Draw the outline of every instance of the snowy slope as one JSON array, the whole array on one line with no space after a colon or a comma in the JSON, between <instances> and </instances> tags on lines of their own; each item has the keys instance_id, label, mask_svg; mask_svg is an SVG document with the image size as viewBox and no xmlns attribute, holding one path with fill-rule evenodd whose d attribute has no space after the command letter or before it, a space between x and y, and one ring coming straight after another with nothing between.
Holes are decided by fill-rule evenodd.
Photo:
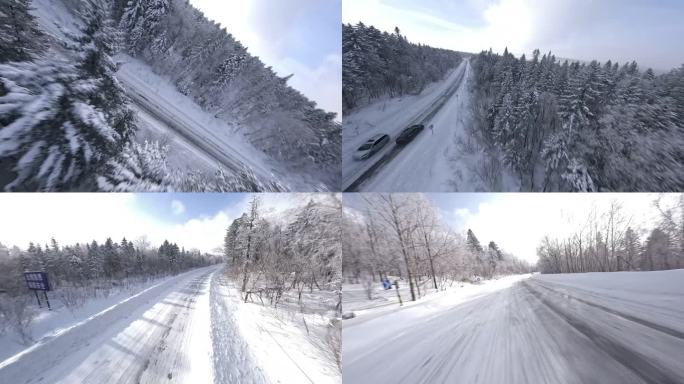
<instances>
[{"instance_id":1,"label":"snowy slope","mask_svg":"<svg viewBox=\"0 0 684 384\"><path fill-rule=\"evenodd\" d=\"M469 60L464 60L459 78L460 84L457 90L433 118L424 121L426 129L402 150L391 162L381 169L369 180L361 185L360 190L368 191L417 192L421 191L440 192L446 192L458 190L458 186L453 177L453 165L450 159L454 156L455 144L455 135L464 130L464 126L469 120L469 82L471 71ZM433 130L428 128L432 124Z\"/></svg>"},{"instance_id":2,"label":"snowy slope","mask_svg":"<svg viewBox=\"0 0 684 384\"><path fill-rule=\"evenodd\" d=\"M167 134L180 144L181 148L193 148L188 153L197 158L211 158L215 164L237 172L246 167L252 170L260 180L270 180L281 179L273 174L278 171L268 164L269 162L265 155L254 148L239 134L234 132L226 123L206 113L193 101L180 93L165 80L154 73L148 65L125 54L119 54L115 59L121 63L117 76L124 86L127 94L133 100L135 109L145 112L141 116L146 123L158 126L165 126ZM178 155L172 149L170 153L172 163Z\"/></svg>"},{"instance_id":3,"label":"snowy slope","mask_svg":"<svg viewBox=\"0 0 684 384\"><path fill-rule=\"evenodd\" d=\"M343 122L343 137L342 160L343 189L356 189L355 185L359 179L385 156L395 148L394 140L401 131L412 123L423 121L422 117L431 113L444 97L460 83L467 60L464 60L459 66L446 77L444 81L432 84L419 95L406 95L400 98L380 100L358 110L344 117ZM354 160L353 155L357 148L363 144L369 137L380 133L389 134L390 142L379 152L368 159L361 161Z\"/></svg>"},{"instance_id":4,"label":"snowy slope","mask_svg":"<svg viewBox=\"0 0 684 384\"><path fill-rule=\"evenodd\" d=\"M203 171L211 175L218 167L237 172L248 168L264 185L277 184L284 190L296 190L327 189L308 174L294 174L253 146L230 124L205 111L191 99L183 95L163 77L156 75L148 65L125 54L118 54L115 60L121 64L116 75L132 102L131 108L138 113L139 130L137 140L142 142L146 139L160 140L171 147L168 154L169 164L176 169L191 171ZM72 53L62 47L62 42L67 41L66 33L76 34L80 21L70 11L62 0L34 0L33 5L39 26L54 40L50 48L54 57L69 61Z\"/></svg>"},{"instance_id":5,"label":"snowy slope","mask_svg":"<svg viewBox=\"0 0 684 384\"><path fill-rule=\"evenodd\" d=\"M341 383L341 378L338 369L330 364L320 349L315 346L304 328L304 324L298 319L297 323L291 321L286 310L277 311L270 307L250 303L244 303L237 289L223 276L217 276L212 288L215 295L222 298L217 304L217 310L225 320L221 322L222 327L215 327L215 331L226 332L231 329L241 335L252 354L254 361L250 363L256 366L252 371L261 373L258 381L276 383L290 383L294 384L305 383ZM323 317L315 314L307 316L309 325L312 329L325 326ZM214 340L232 340L231 334ZM233 356L226 356L227 361L235 360ZM249 365L244 366L249 371Z\"/></svg>"},{"instance_id":6,"label":"snowy slope","mask_svg":"<svg viewBox=\"0 0 684 384\"><path fill-rule=\"evenodd\" d=\"M473 383L680 383L684 381L684 368L681 364L684 344L684 270L662 272L610 273L584 275L536 276L507 288L459 304L430 311L428 316L419 313L420 304L406 310L394 311L365 320L361 318L354 323L346 323L343 332L343 380L356 383L391 382L404 383L462 382Z\"/></svg>"}]
</instances>

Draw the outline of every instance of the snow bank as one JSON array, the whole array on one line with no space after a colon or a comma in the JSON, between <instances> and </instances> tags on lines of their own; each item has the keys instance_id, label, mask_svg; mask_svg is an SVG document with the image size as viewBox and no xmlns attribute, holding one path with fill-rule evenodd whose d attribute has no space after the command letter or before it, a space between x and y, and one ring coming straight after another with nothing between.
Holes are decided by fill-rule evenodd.
<instances>
[{"instance_id":1,"label":"snow bank","mask_svg":"<svg viewBox=\"0 0 684 384\"><path fill-rule=\"evenodd\" d=\"M45 340L49 340L85 323L100 315L112 310L118 305L134 298L166 282L174 277L170 276L139 283L123 284L118 289L114 288L106 297L100 297L86 301L83 306L70 310L63 305L57 296L59 292L48 292L52 309L48 312L41 294L41 301L44 307L32 323L31 330L35 343L29 346L22 344L19 336L13 333L3 334L0 338L0 370L6 364L5 360L23 350L24 352L42 344ZM34 298L34 304L37 305Z\"/></svg>"},{"instance_id":2,"label":"snow bank","mask_svg":"<svg viewBox=\"0 0 684 384\"><path fill-rule=\"evenodd\" d=\"M352 356L364 349L369 342L368 338L352 338L344 336L346 332L353 328L354 334L372 335L373 340L380 340L397 337L414 327L458 305L494 292L508 288L520 281L530 278L530 274L508 276L493 280L488 280L478 284L465 283L453 288L442 291L430 293L422 299L417 301L411 301L407 291L401 293L404 305L400 307L397 302L391 305L368 306L358 302L350 304L343 298L343 312L353 311L357 317L343 321L343 356ZM347 293L346 284L343 288L343 292ZM354 308L365 308L358 310Z\"/></svg>"},{"instance_id":3,"label":"snow bank","mask_svg":"<svg viewBox=\"0 0 684 384\"><path fill-rule=\"evenodd\" d=\"M244 303L238 291L227 280L221 285L217 285L221 295L230 309L234 318L235 324L254 358L254 362L270 383L341 383L341 374L335 365L312 340L318 333L314 330L328 327L328 318L319 314L296 314L283 310L278 310L253 303Z\"/></svg>"}]
</instances>

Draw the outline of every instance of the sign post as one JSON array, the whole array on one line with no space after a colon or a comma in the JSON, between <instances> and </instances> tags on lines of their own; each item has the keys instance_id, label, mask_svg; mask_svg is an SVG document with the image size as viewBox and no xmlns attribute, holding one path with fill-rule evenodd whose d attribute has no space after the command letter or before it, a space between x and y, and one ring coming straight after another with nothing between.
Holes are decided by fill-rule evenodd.
<instances>
[{"instance_id":1,"label":"sign post","mask_svg":"<svg viewBox=\"0 0 684 384\"><path fill-rule=\"evenodd\" d=\"M50 291L50 287L48 279L47 273L38 271L30 271L28 272L24 272L26 282L28 289L33 290L35 295L38 302L39 307L42 307L37 291L43 291L47 306L50 311L51 308L47 294L47 291Z\"/></svg>"}]
</instances>

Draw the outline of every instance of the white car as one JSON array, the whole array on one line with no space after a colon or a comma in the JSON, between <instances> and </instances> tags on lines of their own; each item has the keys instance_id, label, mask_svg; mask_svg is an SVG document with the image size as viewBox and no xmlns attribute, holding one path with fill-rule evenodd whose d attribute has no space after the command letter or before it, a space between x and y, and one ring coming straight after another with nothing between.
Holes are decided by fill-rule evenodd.
<instances>
[{"instance_id":1,"label":"white car","mask_svg":"<svg viewBox=\"0 0 684 384\"><path fill-rule=\"evenodd\" d=\"M377 152L389 142L390 137L386 134L377 134L369 139L361 146L357 150L352 157L356 160L362 160L366 159L370 157Z\"/></svg>"}]
</instances>

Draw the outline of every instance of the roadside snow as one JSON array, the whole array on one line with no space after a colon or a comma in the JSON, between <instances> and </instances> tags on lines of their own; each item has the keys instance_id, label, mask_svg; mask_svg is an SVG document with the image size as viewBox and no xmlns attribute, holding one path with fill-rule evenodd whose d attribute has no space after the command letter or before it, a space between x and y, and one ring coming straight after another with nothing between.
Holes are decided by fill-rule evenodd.
<instances>
[{"instance_id":1,"label":"roadside snow","mask_svg":"<svg viewBox=\"0 0 684 384\"><path fill-rule=\"evenodd\" d=\"M386 290L383 294L392 305L386 303L378 302L376 306L370 306L368 301L358 300L358 295L353 296L357 298L350 302L347 298L347 291L358 291L358 285L343 285L343 312L353 312L356 316L351 319L343 321L343 355L347 361L363 351L369 343L369 338L350 337L345 336L351 330L356 334L372 335L371 340L385 340L397 337L414 327L418 326L433 316L437 316L446 310L488 294L509 288L516 283L530 278L530 274L507 276L492 280L486 280L479 284L461 283L457 286L441 291L431 293L416 301L410 301L410 296L406 287L401 293L404 305L399 307L398 300L391 298L392 294L396 297L394 290Z\"/></svg>"},{"instance_id":2,"label":"roadside snow","mask_svg":"<svg viewBox=\"0 0 684 384\"><path fill-rule=\"evenodd\" d=\"M342 174L345 186L371 166L376 160L380 158L394 146L394 140L398 134L412 122L415 118L435 104L440 97L458 80L462 71L466 64L465 59L460 65L447 75L443 81L436 82L428 86L418 95L407 95L397 98L387 98L376 101L343 117L342 170ZM388 134L391 142L369 159L362 161L353 160L353 155L357 148L374 135L382 133Z\"/></svg>"},{"instance_id":3,"label":"roadside snow","mask_svg":"<svg viewBox=\"0 0 684 384\"><path fill-rule=\"evenodd\" d=\"M164 380L187 378L186 382L193 382L185 373L207 368L196 362L203 356L190 357L187 350L195 350L193 345L204 344L200 333L206 331L199 328L190 332L185 331L194 328L193 322L197 317L193 316L196 299L201 296L212 272L219 267L213 266L198 269L167 279L123 300L52 337L45 338L33 346L0 363L0 383L29 383L42 381L48 383L91 383L114 382L124 383L157 382ZM189 337L200 337L200 341L190 342Z\"/></svg>"},{"instance_id":4,"label":"roadside snow","mask_svg":"<svg viewBox=\"0 0 684 384\"><path fill-rule=\"evenodd\" d=\"M111 292L107 296L88 300L81 307L73 309L73 312L66 308L57 297L59 292L48 292L52 310L48 312L42 296L41 300L43 306L38 315L31 324L31 333L36 342L29 346L22 344L18 335L11 333L0 336L0 369L31 350L39 347L46 342L114 309L118 306L155 288L174 277L170 276L141 283L127 284Z\"/></svg>"},{"instance_id":5,"label":"roadside snow","mask_svg":"<svg viewBox=\"0 0 684 384\"><path fill-rule=\"evenodd\" d=\"M344 380L356 383L396 382L417 383L452 382L481 383L635 383L684 383L684 366L680 363L684 348L684 270L677 271L601 273L553 275L535 275L511 285L502 283L507 289L494 290L488 294L474 295L456 305L449 306L435 299L435 309L418 304L407 309L362 316L344 322L343 344Z\"/></svg>"},{"instance_id":6,"label":"roadside snow","mask_svg":"<svg viewBox=\"0 0 684 384\"><path fill-rule=\"evenodd\" d=\"M232 318L226 322L238 329L250 354L254 359L253 363L263 375L264 381L272 383L341 383L341 376L339 371L313 342L312 337L316 337L315 329L326 328L328 319L316 314L292 314L285 310L278 311L255 303L244 303L238 290L225 278L219 280L219 284L215 284L216 296L222 298L223 302L217 305L224 305ZM311 334L307 334L306 327L309 327Z\"/></svg>"}]
</instances>

